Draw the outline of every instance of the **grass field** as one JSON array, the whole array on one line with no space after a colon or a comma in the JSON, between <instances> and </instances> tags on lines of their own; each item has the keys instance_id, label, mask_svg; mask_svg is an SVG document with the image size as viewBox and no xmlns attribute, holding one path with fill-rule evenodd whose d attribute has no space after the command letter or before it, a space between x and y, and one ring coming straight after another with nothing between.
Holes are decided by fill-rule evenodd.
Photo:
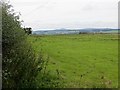
<instances>
[{"instance_id":1,"label":"grass field","mask_svg":"<svg viewBox=\"0 0 120 90\"><path fill-rule=\"evenodd\" d=\"M69 88L73 87L77 88L94 88L98 87L103 88L107 87L108 88L113 88L118 87L118 35L116 34L82 34L78 35L62 35L34 36L33 35L29 37L29 41L32 42L33 48L35 49L36 53L42 52L44 57L49 57L48 61L48 65L46 70L49 71L53 79L53 81L59 81L63 87L67 87ZM59 79L55 79L56 75L59 75ZM38 78L40 77L39 75Z\"/></svg>"}]
</instances>

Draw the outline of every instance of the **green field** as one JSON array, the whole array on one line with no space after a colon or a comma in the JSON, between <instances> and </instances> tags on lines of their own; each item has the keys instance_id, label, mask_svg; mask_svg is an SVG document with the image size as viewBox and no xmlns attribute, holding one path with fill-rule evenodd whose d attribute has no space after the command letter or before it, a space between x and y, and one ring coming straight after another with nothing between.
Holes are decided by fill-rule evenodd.
<instances>
[{"instance_id":1,"label":"green field","mask_svg":"<svg viewBox=\"0 0 120 90\"><path fill-rule=\"evenodd\" d=\"M54 82L58 82L61 83L62 87L66 87L70 88L72 87L85 88L93 88L97 87L104 88L114 88L118 87L118 35L116 34L81 34L79 35L54 35L38 36L33 35L29 37L29 41L32 43L34 50L35 48L36 54L42 51L42 53L44 57L45 58L49 57L48 61L48 65L46 70L49 71L50 74ZM59 75L59 79L53 78L57 76L55 75ZM39 75L38 78L40 77Z\"/></svg>"}]
</instances>

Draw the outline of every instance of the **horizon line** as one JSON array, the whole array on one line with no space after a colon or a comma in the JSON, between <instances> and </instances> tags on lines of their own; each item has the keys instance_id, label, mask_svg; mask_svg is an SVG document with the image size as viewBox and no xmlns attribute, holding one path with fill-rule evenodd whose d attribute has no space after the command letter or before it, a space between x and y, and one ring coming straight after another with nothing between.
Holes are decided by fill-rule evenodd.
<instances>
[{"instance_id":1,"label":"horizon line","mask_svg":"<svg viewBox=\"0 0 120 90\"><path fill-rule=\"evenodd\" d=\"M43 28L37 29L32 29L32 31L39 31L52 30L61 30L62 29L67 30L71 30L74 29L72 30L83 29L120 29L118 28L105 27L97 27L99 28L96 27L94 28L45 28L41 29Z\"/></svg>"}]
</instances>

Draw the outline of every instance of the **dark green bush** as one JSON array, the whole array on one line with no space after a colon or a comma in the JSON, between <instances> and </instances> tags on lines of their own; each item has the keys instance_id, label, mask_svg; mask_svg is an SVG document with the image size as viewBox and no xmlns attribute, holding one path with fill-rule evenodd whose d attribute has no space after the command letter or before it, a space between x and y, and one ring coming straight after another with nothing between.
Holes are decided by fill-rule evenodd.
<instances>
[{"instance_id":1,"label":"dark green bush","mask_svg":"<svg viewBox=\"0 0 120 90\"><path fill-rule=\"evenodd\" d=\"M31 47L30 43L28 43L27 38L27 36L24 31L21 27L21 22L20 24L19 16L16 15L11 8L11 5L5 4L7 3L2 2L2 54L3 52L2 61L2 70L3 88L30 88L36 87L35 82L36 82L36 78L37 74L41 71L43 63L42 58L42 56L39 56L39 57L35 55L34 51Z\"/></svg>"}]
</instances>

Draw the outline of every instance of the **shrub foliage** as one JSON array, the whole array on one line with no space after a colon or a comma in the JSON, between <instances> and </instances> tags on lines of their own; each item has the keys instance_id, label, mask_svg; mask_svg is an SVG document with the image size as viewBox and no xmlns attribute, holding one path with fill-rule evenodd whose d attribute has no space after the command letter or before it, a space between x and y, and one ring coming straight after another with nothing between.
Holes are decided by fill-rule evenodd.
<instances>
[{"instance_id":1,"label":"shrub foliage","mask_svg":"<svg viewBox=\"0 0 120 90\"><path fill-rule=\"evenodd\" d=\"M31 47L30 43L28 43L27 38L27 36L24 31L21 27L21 23L19 19L19 16L14 13L13 9L11 9L11 5L10 5L6 3L2 2L2 54L3 52L2 61L2 75L3 83L2 87L5 88L19 88L36 87L35 84L37 74L41 71L43 63L42 58L42 56L35 55L34 51Z\"/></svg>"}]
</instances>

